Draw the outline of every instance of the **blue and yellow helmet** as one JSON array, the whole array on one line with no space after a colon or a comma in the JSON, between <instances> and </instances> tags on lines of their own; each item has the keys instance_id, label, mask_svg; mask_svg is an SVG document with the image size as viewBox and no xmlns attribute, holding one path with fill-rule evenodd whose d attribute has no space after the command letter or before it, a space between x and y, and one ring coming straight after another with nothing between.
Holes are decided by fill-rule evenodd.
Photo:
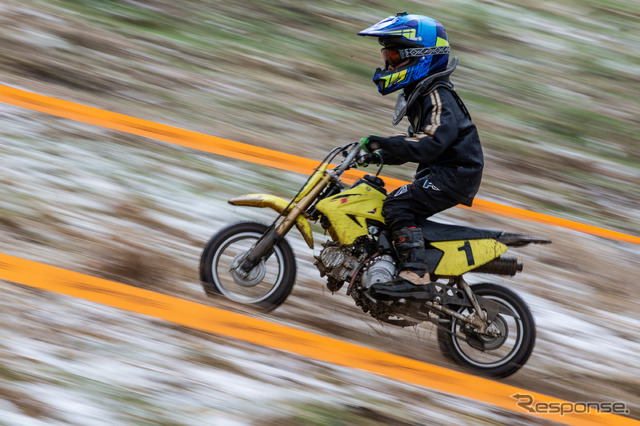
<instances>
[{"instance_id":1,"label":"blue and yellow helmet","mask_svg":"<svg viewBox=\"0 0 640 426\"><path fill-rule=\"evenodd\" d=\"M383 46L382 53L385 64L384 69L378 68L372 78L380 93L384 95L406 87L446 68L449 59L450 47L445 29L439 21L426 16L409 14L402 12L395 16L391 16L358 33L359 35L377 37L379 42Z\"/></svg>"}]
</instances>

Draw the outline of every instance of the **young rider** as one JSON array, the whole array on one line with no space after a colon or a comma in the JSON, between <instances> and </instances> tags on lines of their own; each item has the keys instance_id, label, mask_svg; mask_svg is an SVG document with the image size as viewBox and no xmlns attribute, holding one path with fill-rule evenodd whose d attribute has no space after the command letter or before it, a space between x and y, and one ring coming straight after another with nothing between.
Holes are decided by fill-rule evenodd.
<instances>
[{"instance_id":1,"label":"young rider","mask_svg":"<svg viewBox=\"0 0 640 426\"><path fill-rule=\"evenodd\" d=\"M418 163L414 181L391 192L385 200L382 213L392 233L394 246L399 256L400 277L407 281L396 282L395 288L414 288L409 282L415 285L426 284L429 280L422 229L416 227L416 218L426 218L460 203L470 206L479 188L483 167L483 154L477 131L468 112L449 79L457 64L457 58L449 59L450 47L445 29L440 22L426 16L398 13L360 32L358 35L376 37L383 48L384 69L378 68L372 78L382 96L400 90L393 121L396 126L405 115L409 122L408 135L387 137L369 136L361 139L362 148L369 153L380 156L384 164Z\"/></svg>"}]
</instances>

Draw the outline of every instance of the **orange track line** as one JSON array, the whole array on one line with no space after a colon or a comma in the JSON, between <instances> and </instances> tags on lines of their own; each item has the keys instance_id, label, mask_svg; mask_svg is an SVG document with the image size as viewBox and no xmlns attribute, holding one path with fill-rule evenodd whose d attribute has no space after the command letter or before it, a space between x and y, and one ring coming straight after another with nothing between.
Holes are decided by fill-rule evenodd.
<instances>
[{"instance_id":1,"label":"orange track line","mask_svg":"<svg viewBox=\"0 0 640 426\"><path fill-rule=\"evenodd\" d=\"M583 414L574 413L562 415L529 413L516 405L517 400L510 396L518 393L531 395L537 403L569 403L562 400L522 389L502 383L478 377L317 334L166 295L0 253L0 279L87 300L231 338L300 355L320 361L365 371L389 378L486 403L513 412L530 415L571 425L640 425L637 421L626 417L590 410Z\"/></svg>"},{"instance_id":2,"label":"orange track line","mask_svg":"<svg viewBox=\"0 0 640 426\"><path fill-rule=\"evenodd\" d=\"M182 129L92 107L1 85L0 86L0 101L17 106L128 133L151 138L195 149L293 172L308 174L318 165L318 161L247 144ZM640 237L626 234L526 210L480 199L475 199L473 210L557 226L602 237L640 245ZM396 188L408 182L384 177L389 188ZM365 174L353 169L345 175L347 182Z\"/></svg>"}]
</instances>

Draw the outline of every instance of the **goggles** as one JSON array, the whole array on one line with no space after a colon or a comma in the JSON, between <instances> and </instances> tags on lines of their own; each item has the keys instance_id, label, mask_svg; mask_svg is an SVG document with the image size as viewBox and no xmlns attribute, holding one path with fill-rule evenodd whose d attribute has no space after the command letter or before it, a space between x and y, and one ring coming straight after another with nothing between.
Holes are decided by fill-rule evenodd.
<instances>
[{"instance_id":1,"label":"goggles","mask_svg":"<svg viewBox=\"0 0 640 426\"><path fill-rule=\"evenodd\" d=\"M430 55L435 55L450 54L450 46L436 46L432 47L399 49L396 47L386 47L380 50L387 67L396 68L409 58L414 57L420 57Z\"/></svg>"},{"instance_id":2,"label":"goggles","mask_svg":"<svg viewBox=\"0 0 640 426\"><path fill-rule=\"evenodd\" d=\"M381 50L382 56L384 61L387 68L396 68L404 62L408 58L404 55L404 51L396 48L390 47L386 47Z\"/></svg>"}]
</instances>

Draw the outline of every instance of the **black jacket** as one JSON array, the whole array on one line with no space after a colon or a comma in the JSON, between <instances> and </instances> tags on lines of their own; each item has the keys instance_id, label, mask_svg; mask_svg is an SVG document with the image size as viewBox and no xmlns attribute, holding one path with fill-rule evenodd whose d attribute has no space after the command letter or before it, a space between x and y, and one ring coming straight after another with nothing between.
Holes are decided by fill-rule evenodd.
<instances>
[{"instance_id":1,"label":"black jacket","mask_svg":"<svg viewBox=\"0 0 640 426\"><path fill-rule=\"evenodd\" d=\"M466 108L455 91L448 77L455 67L455 62L449 72L417 88L408 96L409 100L405 113L411 124L408 137L404 136L385 138L379 141L382 156L385 164L402 164L406 162L417 162L416 179L427 176L434 185L447 193L461 203L470 206L479 188L484 164L481 145L477 130Z\"/></svg>"}]
</instances>

